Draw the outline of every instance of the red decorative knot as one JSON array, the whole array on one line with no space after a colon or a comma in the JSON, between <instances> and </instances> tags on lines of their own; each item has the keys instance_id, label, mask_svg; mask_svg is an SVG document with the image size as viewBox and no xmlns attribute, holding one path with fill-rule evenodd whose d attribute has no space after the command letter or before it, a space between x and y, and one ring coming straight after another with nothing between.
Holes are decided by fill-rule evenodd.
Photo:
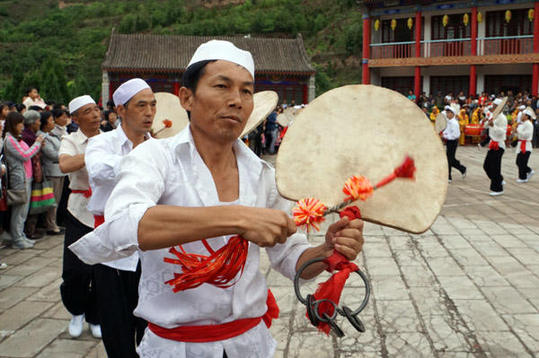
<instances>
[{"instance_id":1,"label":"red decorative knot","mask_svg":"<svg viewBox=\"0 0 539 358\"><path fill-rule=\"evenodd\" d=\"M165 128L169 128L172 127L173 124L171 120L167 119L164 119L163 122Z\"/></svg>"},{"instance_id":2,"label":"red decorative knot","mask_svg":"<svg viewBox=\"0 0 539 358\"><path fill-rule=\"evenodd\" d=\"M359 199L364 201L372 195L374 189L370 182L366 177L362 176L353 176L346 180L343 191L347 196L346 201L351 201Z\"/></svg>"},{"instance_id":3,"label":"red decorative knot","mask_svg":"<svg viewBox=\"0 0 539 358\"><path fill-rule=\"evenodd\" d=\"M313 228L317 231L319 231L319 227L318 224L324 221L324 215L327 209L327 207L317 199L313 198L306 198L298 201L292 212L296 226L301 227L305 227L309 233L311 228Z\"/></svg>"}]
</instances>

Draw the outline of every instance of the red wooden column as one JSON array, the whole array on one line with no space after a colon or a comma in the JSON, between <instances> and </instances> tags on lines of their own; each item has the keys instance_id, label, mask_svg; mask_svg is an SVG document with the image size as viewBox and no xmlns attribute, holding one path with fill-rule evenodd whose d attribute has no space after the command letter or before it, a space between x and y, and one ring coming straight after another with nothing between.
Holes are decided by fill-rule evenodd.
<instances>
[{"instance_id":1,"label":"red wooden column","mask_svg":"<svg viewBox=\"0 0 539 358\"><path fill-rule=\"evenodd\" d=\"M421 33L422 29L421 18L421 11L417 11L415 17L415 57L421 57ZM414 92L416 99L419 99L420 94L421 82L421 68L416 65L414 73Z\"/></svg>"},{"instance_id":2,"label":"red wooden column","mask_svg":"<svg viewBox=\"0 0 539 358\"><path fill-rule=\"evenodd\" d=\"M179 81L175 80L177 81L174 81L173 86L173 94L177 96L179 96L179 93L180 85Z\"/></svg>"},{"instance_id":3,"label":"red wooden column","mask_svg":"<svg viewBox=\"0 0 539 358\"><path fill-rule=\"evenodd\" d=\"M534 8L534 38L533 47L534 53L539 53L539 18L538 20L539 14L539 2L536 0ZM533 66L532 85L532 95L537 97L538 93L539 69L539 64L534 62Z\"/></svg>"},{"instance_id":4,"label":"red wooden column","mask_svg":"<svg viewBox=\"0 0 539 358\"><path fill-rule=\"evenodd\" d=\"M370 19L368 14L363 14L363 36L362 71L362 84L370 84L370 72L368 64L368 61L370 57L370 37L371 39L370 30Z\"/></svg>"},{"instance_id":5,"label":"red wooden column","mask_svg":"<svg viewBox=\"0 0 539 358\"><path fill-rule=\"evenodd\" d=\"M472 7L471 20L471 56L477 56L477 34L478 30L477 25L477 6ZM470 67L469 93L469 95L475 95L477 91L477 84L476 65L472 64Z\"/></svg>"}]
</instances>

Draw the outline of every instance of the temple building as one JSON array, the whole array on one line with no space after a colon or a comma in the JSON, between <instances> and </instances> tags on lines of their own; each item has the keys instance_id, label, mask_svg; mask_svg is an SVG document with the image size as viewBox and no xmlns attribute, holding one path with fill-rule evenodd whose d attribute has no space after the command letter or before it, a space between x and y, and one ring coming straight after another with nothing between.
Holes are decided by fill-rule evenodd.
<instances>
[{"instance_id":1,"label":"temple building","mask_svg":"<svg viewBox=\"0 0 539 358\"><path fill-rule=\"evenodd\" d=\"M466 95L480 94L484 91L491 93L526 90L537 96L539 76L539 2L519 0L470 0L466 1L404 0L365 0L359 1L363 16L363 32L362 81L390 88L405 93L412 89L417 98L421 92L436 94L440 91L444 95L452 91L455 95L462 90Z\"/></svg>"},{"instance_id":2,"label":"temple building","mask_svg":"<svg viewBox=\"0 0 539 358\"><path fill-rule=\"evenodd\" d=\"M240 48L250 51L253 55L255 63L255 92L266 90L275 90L279 96L279 103L296 104L307 103L315 98L315 71L311 65L304 46L301 35L294 39L272 38L238 37L215 37L193 36L138 34L118 34L113 32L102 68L102 104L112 98L112 94L121 83L132 78L139 77L147 81L152 88L154 92L168 92L178 94L182 75L191 57L199 45L212 39L219 39L231 41Z\"/></svg>"}]
</instances>

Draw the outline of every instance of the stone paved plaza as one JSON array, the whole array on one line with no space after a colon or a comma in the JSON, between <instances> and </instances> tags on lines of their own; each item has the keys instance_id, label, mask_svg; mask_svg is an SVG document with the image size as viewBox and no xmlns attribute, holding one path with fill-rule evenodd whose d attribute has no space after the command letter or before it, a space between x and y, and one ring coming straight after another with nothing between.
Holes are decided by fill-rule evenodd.
<instances>
[{"instance_id":1,"label":"stone paved plaza","mask_svg":"<svg viewBox=\"0 0 539 358\"><path fill-rule=\"evenodd\" d=\"M273 323L271 330L278 343L277 357L428 357L451 358L478 357L539 357L539 151L535 150L531 157L531 165L538 173L528 184L517 184L514 149L504 155L503 172L506 182L505 195L494 198L488 195L488 181L482 169L482 162L486 152L472 146L457 150L457 156L468 169L468 175L464 180L455 172L442 213L430 230L421 235L412 235L366 223L364 252L358 261L372 281L373 293L366 309L360 316L368 330L361 335L341 317L338 321L346 336L340 339L318 333L307 321L303 305L297 303L291 283L270 269L267 260L263 260L263 268L281 310L281 317ZM61 304L59 292L62 260L62 236L41 239L33 249L19 251L8 248L0 249L0 256L10 267L0 272L0 357L106 357L102 344L85 331L79 339L73 341L66 332L69 316ZM344 302L354 309L361 302L363 290L358 277L353 275L344 293ZM301 289L304 294L314 291L315 283L309 283ZM313 243L321 240L321 236L312 236Z\"/></svg>"}]
</instances>

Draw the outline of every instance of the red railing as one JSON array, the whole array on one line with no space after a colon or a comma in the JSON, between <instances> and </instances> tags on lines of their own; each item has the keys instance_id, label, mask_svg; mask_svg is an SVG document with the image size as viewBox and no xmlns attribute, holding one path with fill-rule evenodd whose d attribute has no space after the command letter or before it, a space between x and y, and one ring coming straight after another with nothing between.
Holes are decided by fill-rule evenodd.
<instances>
[{"instance_id":1,"label":"red railing","mask_svg":"<svg viewBox=\"0 0 539 358\"><path fill-rule=\"evenodd\" d=\"M427 42L427 49L428 57L440 57L447 56L451 57L456 56L467 56L471 55L471 41L468 39L464 40L436 40Z\"/></svg>"},{"instance_id":2,"label":"red railing","mask_svg":"<svg viewBox=\"0 0 539 358\"><path fill-rule=\"evenodd\" d=\"M392 58L404 58L415 57L415 42L404 42L402 43L374 44L371 44L371 58L375 59Z\"/></svg>"},{"instance_id":3,"label":"red railing","mask_svg":"<svg viewBox=\"0 0 539 358\"><path fill-rule=\"evenodd\" d=\"M519 37L501 38L486 38L478 39L478 43L479 53L485 55L493 55L516 54L524 54L533 53L533 36L517 36Z\"/></svg>"}]
</instances>

